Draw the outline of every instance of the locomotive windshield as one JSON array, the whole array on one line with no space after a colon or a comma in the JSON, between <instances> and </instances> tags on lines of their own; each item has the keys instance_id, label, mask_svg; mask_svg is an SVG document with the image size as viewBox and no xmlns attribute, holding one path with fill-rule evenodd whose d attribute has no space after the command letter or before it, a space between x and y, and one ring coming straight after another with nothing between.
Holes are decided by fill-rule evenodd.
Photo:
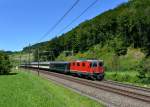
<instances>
[{"instance_id":1,"label":"locomotive windshield","mask_svg":"<svg viewBox=\"0 0 150 107\"><path fill-rule=\"evenodd\" d=\"M103 62L92 62L91 64L90 62L90 67L94 67L103 66Z\"/></svg>"},{"instance_id":2,"label":"locomotive windshield","mask_svg":"<svg viewBox=\"0 0 150 107\"><path fill-rule=\"evenodd\" d=\"M91 64L90 62L90 67L97 67L97 62L92 62Z\"/></svg>"},{"instance_id":3,"label":"locomotive windshield","mask_svg":"<svg viewBox=\"0 0 150 107\"><path fill-rule=\"evenodd\" d=\"M93 62L93 66L91 67L97 67L97 62Z\"/></svg>"}]
</instances>

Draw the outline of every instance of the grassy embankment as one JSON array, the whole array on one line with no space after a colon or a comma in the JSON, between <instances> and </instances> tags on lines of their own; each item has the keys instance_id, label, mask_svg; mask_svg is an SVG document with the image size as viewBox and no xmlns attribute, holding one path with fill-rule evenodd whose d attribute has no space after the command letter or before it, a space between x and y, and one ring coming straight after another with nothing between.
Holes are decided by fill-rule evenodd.
<instances>
[{"instance_id":1,"label":"grassy embankment","mask_svg":"<svg viewBox=\"0 0 150 107\"><path fill-rule=\"evenodd\" d=\"M40 77L38 77L31 73L27 72L13 72L12 75L0 75L0 107L102 107L102 105L97 102L92 100L88 98L75 93L72 91L63 87L64 86L57 85L44 79Z\"/></svg>"}]
</instances>

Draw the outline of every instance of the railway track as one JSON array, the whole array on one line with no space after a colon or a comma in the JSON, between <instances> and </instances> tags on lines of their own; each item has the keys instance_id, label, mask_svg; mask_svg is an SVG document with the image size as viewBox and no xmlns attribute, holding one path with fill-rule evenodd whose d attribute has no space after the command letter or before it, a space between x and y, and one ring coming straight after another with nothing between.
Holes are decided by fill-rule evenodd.
<instances>
[{"instance_id":1,"label":"railway track","mask_svg":"<svg viewBox=\"0 0 150 107\"><path fill-rule=\"evenodd\" d=\"M115 85L124 87L138 90L150 93L150 88L137 86L133 86L133 85L119 82L110 80L103 80L104 83L110 84L114 84Z\"/></svg>"},{"instance_id":2,"label":"railway track","mask_svg":"<svg viewBox=\"0 0 150 107\"><path fill-rule=\"evenodd\" d=\"M88 86L102 90L114 93L125 96L138 100L143 101L147 103L150 103L150 90L147 88L141 88L136 86L126 85L128 84L123 84L111 81L107 81L105 80L101 82L93 81L80 78L78 78L71 76L57 73L53 72L49 72L44 70L39 70L40 72L44 74L53 76L63 79L78 83L84 85ZM35 69L31 69L30 67L30 69L35 71Z\"/></svg>"}]
</instances>

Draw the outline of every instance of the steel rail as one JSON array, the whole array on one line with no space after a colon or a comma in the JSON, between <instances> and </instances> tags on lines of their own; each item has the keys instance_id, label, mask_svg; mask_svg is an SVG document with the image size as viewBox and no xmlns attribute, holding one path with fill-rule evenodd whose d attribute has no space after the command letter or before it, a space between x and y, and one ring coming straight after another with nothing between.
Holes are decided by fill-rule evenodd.
<instances>
[{"instance_id":1,"label":"steel rail","mask_svg":"<svg viewBox=\"0 0 150 107\"><path fill-rule=\"evenodd\" d=\"M118 86L127 87L125 88L130 88L142 91L149 92L150 92L150 88L137 86L125 83L117 82L118 81L106 80L101 81L108 84L113 84Z\"/></svg>"}]
</instances>

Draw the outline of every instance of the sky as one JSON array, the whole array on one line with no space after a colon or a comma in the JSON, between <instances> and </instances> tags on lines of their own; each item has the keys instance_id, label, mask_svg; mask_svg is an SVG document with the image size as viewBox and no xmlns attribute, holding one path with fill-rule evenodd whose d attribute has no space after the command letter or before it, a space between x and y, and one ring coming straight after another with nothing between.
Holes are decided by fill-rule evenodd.
<instances>
[{"instance_id":1,"label":"sky","mask_svg":"<svg viewBox=\"0 0 150 107\"><path fill-rule=\"evenodd\" d=\"M30 45L28 44L33 44L37 42L64 14L73 4L76 0L0 0L0 50L13 51L18 51L23 49L24 47ZM94 5L74 23L61 33L64 33L70 30L84 21L92 18L110 9L112 9L123 3L129 1L127 0L98 0L98 2ZM76 17L95 0L80 0L78 4L73 9L57 27L46 37L40 42L45 41L52 39L53 37L61 35L59 32Z\"/></svg>"}]
</instances>

